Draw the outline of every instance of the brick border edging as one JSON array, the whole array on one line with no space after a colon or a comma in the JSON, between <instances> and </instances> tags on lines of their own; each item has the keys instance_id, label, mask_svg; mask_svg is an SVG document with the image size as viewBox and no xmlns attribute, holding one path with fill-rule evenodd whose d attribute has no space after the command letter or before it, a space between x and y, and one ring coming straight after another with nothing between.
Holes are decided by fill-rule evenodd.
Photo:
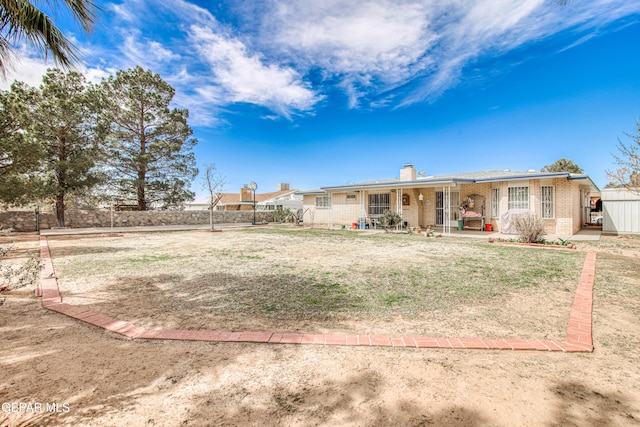
<instances>
[{"instance_id":1,"label":"brick border edging","mask_svg":"<svg viewBox=\"0 0 640 427\"><path fill-rule=\"evenodd\" d=\"M64 303L58 286L46 236L40 236L41 275L39 291L43 307L48 309L133 339L184 340L196 341L262 343L279 344L304 344L356 346L399 347L462 349L520 350L576 352L592 352L592 295L595 272L596 252L588 252L584 264L571 310L565 341L529 339L521 339L443 338L420 336L392 337L383 335L311 334L268 332L236 332L201 330L148 329L77 306Z\"/></svg>"}]
</instances>

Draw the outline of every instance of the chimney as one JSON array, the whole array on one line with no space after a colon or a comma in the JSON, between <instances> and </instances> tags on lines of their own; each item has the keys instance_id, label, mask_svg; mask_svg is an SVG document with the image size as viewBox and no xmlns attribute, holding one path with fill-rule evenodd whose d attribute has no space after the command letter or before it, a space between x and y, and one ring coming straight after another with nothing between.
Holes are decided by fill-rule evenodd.
<instances>
[{"instance_id":1,"label":"chimney","mask_svg":"<svg viewBox=\"0 0 640 427\"><path fill-rule=\"evenodd\" d=\"M416 180L416 170L412 164L405 164L403 168L403 169L400 170L400 180L403 181L411 181Z\"/></svg>"},{"instance_id":2,"label":"chimney","mask_svg":"<svg viewBox=\"0 0 640 427\"><path fill-rule=\"evenodd\" d=\"M252 190L245 186L240 189L240 199L242 202L253 201L253 197Z\"/></svg>"},{"instance_id":3,"label":"chimney","mask_svg":"<svg viewBox=\"0 0 640 427\"><path fill-rule=\"evenodd\" d=\"M290 184L288 183L279 183L278 186L278 190L276 191L289 191L290 189Z\"/></svg>"}]
</instances>

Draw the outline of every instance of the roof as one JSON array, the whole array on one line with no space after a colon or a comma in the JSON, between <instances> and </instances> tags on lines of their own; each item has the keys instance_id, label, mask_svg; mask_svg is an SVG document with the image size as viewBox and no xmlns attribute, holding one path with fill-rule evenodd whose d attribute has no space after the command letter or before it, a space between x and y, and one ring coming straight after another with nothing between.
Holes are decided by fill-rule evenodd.
<instances>
[{"instance_id":1,"label":"roof","mask_svg":"<svg viewBox=\"0 0 640 427\"><path fill-rule=\"evenodd\" d=\"M315 189L301 191L297 191L296 195L311 195L324 194L326 193L323 189L319 188Z\"/></svg>"},{"instance_id":2,"label":"roof","mask_svg":"<svg viewBox=\"0 0 640 427\"><path fill-rule=\"evenodd\" d=\"M281 191L262 193L255 193L255 202L257 203L267 201L277 197L293 193L297 193L297 190L285 190ZM219 204L223 205L228 204L253 204L253 199L250 201L242 201L240 193L223 193L221 198Z\"/></svg>"},{"instance_id":3,"label":"roof","mask_svg":"<svg viewBox=\"0 0 640 427\"><path fill-rule=\"evenodd\" d=\"M397 178L392 179L368 181L336 186L327 186L319 188L323 192L369 189L378 188L430 187L445 186L456 186L457 184L523 180L534 179L557 178L566 178L570 180L586 180L588 185L596 190L599 189L588 176L584 174L577 174L566 172L559 172L513 171L508 170L501 170L452 174L420 177L414 180L407 180L403 181ZM308 191L300 194L319 194L321 193Z\"/></svg>"}]
</instances>

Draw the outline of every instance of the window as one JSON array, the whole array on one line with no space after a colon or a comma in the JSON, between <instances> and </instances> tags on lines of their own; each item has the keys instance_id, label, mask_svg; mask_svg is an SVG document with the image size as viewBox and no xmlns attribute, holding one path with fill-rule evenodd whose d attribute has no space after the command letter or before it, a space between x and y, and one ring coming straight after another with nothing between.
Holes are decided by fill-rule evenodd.
<instances>
[{"instance_id":1,"label":"window","mask_svg":"<svg viewBox=\"0 0 640 427\"><path fill-rule=\"evenodd\" d=\"M382 194L369 194L369 200L368 215L382 215L385 211L390 210L390 193L384 193Z\"/></svg>"},{"instance_id":2,"label":"window","mask_svg":"<svg viewBox=\"0 0 640 427\"><path fill-rule=\"evenodd\" d=\"M500 213L499 210L499 188L492 188L491 191L491 217L494 218L498 218Z\"/></svg>"},{"instance_id":3,"label":"window","mask_svg":"<svg viewBox=\"0 0 640 427\"><path fill-rule=\"evenodd\" d=\"M554 218L554 186L541 186L541 218Z\"/></svg>"},{"instance_id":4,"label":"window","mask_svg":"<svg viewBox=\"0 0 640 427\"><path fill-rule=\"evenodd\" d=\"M529 209L529 188L524 186L520 187L508 187L508 209Z\"/></svg>"},{"instance_id":5,"label":"window","mask_svg":"<svg viewBox=\"0 0 640 427\"><path fill-rule=\"evenodd\" d=\"M329 196L320 196L316 197L316 207L321 208L327 208L331 207L330 200Z\"/></svg>"}]
</instances>

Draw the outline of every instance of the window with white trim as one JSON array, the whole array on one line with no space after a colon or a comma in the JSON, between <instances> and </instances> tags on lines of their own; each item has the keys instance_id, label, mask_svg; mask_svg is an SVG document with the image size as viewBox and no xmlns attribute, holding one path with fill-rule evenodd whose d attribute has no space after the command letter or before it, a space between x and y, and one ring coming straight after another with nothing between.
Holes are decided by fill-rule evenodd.
<instances>
[{"instance_id":1,"label":"window with white trim","mask_svg":"<svg viewBox=\"0 0 640 427\"><path fill-rule=\"evenodd\" d=\"M525 186L518 187L508 187L508 209L529 209L529 187Z\"/></svg>"},{"instance_id":2,"label":"window with white trim","mask_svg":"<svg viewBox=\"0 0 640 427\"><path fill-rule=\"evenodd\" d=\"M491 217L494 218L498 218L499 216L499 188L492 188L491 191Z\"/></svg>"},{"instance_id":3,"label":"window with white trim","mask_svg":"<svg viewBox=\"0 0 640 427\"><path fill-rule=\"evenodd\" d=\"M321 208L327 208L331 207L330 199L329 196L317 196L316 199L316 207Z\"/></svg>"},{"instance_id":4,"label":"window with white trim","mask_svg":"<svg viewBox=\"0 0 640 427\"><path fill-rule=\"evenodd\" d=\"M541 186L541 218L554 218L554 186Z\"/></svg>"},{"instance_id":5,"label":"window with white trim","mask_svg":"<svg viewBox=\"0 0 640 427\"><path fill-rule=\"evenodd\" d=\"M388 210L390 210L390 193L383 193L379 194L369 194L369 198L368 215L380 215L384 214Z\"/></svg>"}]
</instances>

